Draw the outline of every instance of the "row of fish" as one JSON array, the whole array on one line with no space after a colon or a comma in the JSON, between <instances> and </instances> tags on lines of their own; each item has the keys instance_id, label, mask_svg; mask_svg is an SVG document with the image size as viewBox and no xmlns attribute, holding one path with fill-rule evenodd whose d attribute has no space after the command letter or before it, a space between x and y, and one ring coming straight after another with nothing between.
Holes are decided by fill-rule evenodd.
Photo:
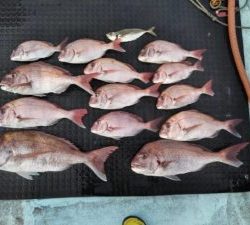
<instances>
[{"instance_id":1,"label":"row of fish","mask_svg":"<svg viewBox=\"0 0 250 225\"><path fill-rule=\"evenodd\" d=\"M96 59L100 58L109 50L114 50L120 52L125 52L127 51L120 46L121 40L119 37L113 41L109 43L102 41L91 39L80 39L70 43L66 44L67 38L61 43L57 46L55 46L49 42L32 40L21 43L11 54L11 60L16 61L36 61L40 59L46 58L50 56L56 52L60 52L58 59L60 62L64 62L74 64L80 64L87 63ZM202 49L190 51L184 49L180 46L174 43L169 42L164 40L156 40L146 45L139 53L138 60L142 62L151 63L161 64L171 62L181 62L189 57L201 60L206 49Z\"/></svg>"},{"instance_id":2,"label":"row of fish","mask_svg":"<svg viewBox=\"0 0 250 225\"><path fill-rule=\"evenodd\" d=\"M90 168L100 179L107 182L107 177L105 171L105 162L112 153L119 148L116 146L110 146L88 152L82 152L74 145L65 139L61 138L41 132L35 131L13 131L1 134L0 139L1 143L0 148L0 160L1 170L12 172L17 174L27 179L32 179L40 173L49 171L53 172L62 171L75 164L84 164ZM136 173L150 176L165 177L172 180L179 181L180 179L177 175L201 170L205 165L215 162L220 162L231 166L238 167L243 163L236 158L237 154L249 144L243 143L232 146L217 152L211 152L203 147L185 142L180 142L168 140L159 140L146 144L142 148L132 160L131 165L131 169Z\"/></svg>"},{"instance_id":3,"label":"row of fish","mask_svg":"<svg viewBox=\"0 0 250 225\"><path fill-rule=\"evenodd\" d=\"M144 129L156 132L160 130L159 136L162 138L183 141L199 140L205 138L211 138L216 136L220 130L225 130L240 138L240 134L234 129L242 120L238 119L223 121L216 120L212 117L195 110L189 110L187 111L183 111L172 116L162 124L164 118L157 118L151 121L144 122L142 118L134 114L121 111L116 111L108 113L102 116L95 122L91 128L91 132L103 136L118 139L125 137L135 136ZM74 123L81 127L85 127L82 121L83 117L87 114L87 110L83 109L65 110L56 105L44 100L32 97L25 97L7 103L0 108L0 124L2 127L17 128L28 128L40 126L49 126L55 124L61 119L65 118L70 120Z\"/></svg>"},{"instance_id":4,"label":"row of fish","mask_svg":"<svg viewBox=\"0 0 250 225\"><path fill-rule=\"evenodd\" d=\"M103 58L88 64L84 70L85 75L74 76L69 72L59 67L42 62L37 62L19 66L6 74L0 83L1 89L7 91L24 95L28 95L43 96L48 93L61 93L67 89L72 84L77 85L91 94L90 105L92 107L104 109L118 109L135 104L141 97L146 96L159 97L158 89L160 85L157 84L146 89L141 89L133 85L121 84L110 84L102 86L94 92L89 83L92 79L96 79L113 83L117 82L122 83L128 83L136 78L141 80L146 83L149 82L152 73L149 72L139 73L128 65L113 59ZM198 100L199 96L202 94L214 95L211 86L211 81L201 88L196 88L186 85L175 85L163 91L158 100L157 107L159 109L172 109L181 107L193 103ZM186 76L191 74L194 66L187 65L184 63L185 68L179 69L181 67L173 68L173 65L168 64L164 65L166 71L171 69L177 73L171 81L169 76L169 82L176 82L176 78L180 79L178 73L183 76L186 70ZM160 67L154 76L160 78L158 75L161 74L162 68Z\"/></svg>"}]
</instances>

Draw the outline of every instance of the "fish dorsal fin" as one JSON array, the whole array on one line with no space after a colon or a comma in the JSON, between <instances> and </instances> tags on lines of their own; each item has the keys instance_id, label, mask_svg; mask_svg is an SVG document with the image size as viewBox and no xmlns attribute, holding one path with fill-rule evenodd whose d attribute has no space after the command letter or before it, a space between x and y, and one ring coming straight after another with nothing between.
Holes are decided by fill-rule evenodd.
<instances>
[{"instance_id":1,"label":"fish dorsal fin","mask_svg":"<svg viewBox=\"0 0 250 225\"><path fill-rule=\"evenodd\" d=\"M28 180L33 180L33 177L31 176L38 176L39 174L40 173L32 172L18 172L17 174L22 177Z\"/></svg>"},{"instance_id":2,"label":"fish dorsal fin","mask_svg":"<svg viewBox=\"0 0 250 225\"><path fill-rule=\"evenodd\" d=\"M181 181L181 180L178 176L174 175L170 175L168 176L164 176L165 178L175 181Z\"/></svg>"}]
</instances>

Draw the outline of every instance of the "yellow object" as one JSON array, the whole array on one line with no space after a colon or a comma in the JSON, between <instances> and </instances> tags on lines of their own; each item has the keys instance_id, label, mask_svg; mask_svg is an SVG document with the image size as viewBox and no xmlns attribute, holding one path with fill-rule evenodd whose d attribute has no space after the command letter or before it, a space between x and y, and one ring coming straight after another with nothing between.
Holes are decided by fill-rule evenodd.
<instances>
[{"instance_id":1,"label":"yellow object","mask_svg":"<svg viewBox=\"0 0 250 225\"><path fill-rule=\"evenodd\" d=\"M216 9L220 8L222 4L222 0L210 0L210 6L212 9Z\"/></svg>"},{"instance_id":2,"label":"yellow object","mask_svg":"<svg viewBox=\"0 0 250 225\"><path fill-rule=\"evenodd\" d=\"M129 217L125 218L122 225L146 225L144 221L137 217Z\"/></svg>"}]
</instances>

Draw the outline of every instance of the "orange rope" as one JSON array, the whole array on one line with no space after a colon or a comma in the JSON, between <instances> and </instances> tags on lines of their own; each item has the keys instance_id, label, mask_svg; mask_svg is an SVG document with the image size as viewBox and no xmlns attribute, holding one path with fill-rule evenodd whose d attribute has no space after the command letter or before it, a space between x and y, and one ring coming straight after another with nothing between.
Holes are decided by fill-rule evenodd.
<instances>
[{"instance_id":1,"label":"orange rope","mask_svg":"<svg viewBox=\"0 0 250 225\"><path fill-rule=\"evenodd\" d=\"M248 98L248 102L250 103L250 83L246 72L244 66L240 53L238 44L236 32L235 17L235 0L228 0L228 30L230 43L232 52L237 69L241 80Z\"/></svg>"}]
</instances>

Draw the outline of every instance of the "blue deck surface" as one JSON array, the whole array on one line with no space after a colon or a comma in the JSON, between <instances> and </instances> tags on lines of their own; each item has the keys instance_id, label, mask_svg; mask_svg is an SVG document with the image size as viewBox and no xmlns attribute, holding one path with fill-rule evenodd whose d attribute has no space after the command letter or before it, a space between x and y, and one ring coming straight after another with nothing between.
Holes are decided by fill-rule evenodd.
<instances>
[{"instance_id":1,"label":"blue deck surface","mask_svg":"<svg viewBox=\"0 0 250 225\"><path fill-rule=\"evenodd\" d=\"M104 197L52 199L40 200L10 201L0 201L0 225L80 225L121 225L123 218L129 215L136 215L143 218L148 225L219 225L250 225L250 193L219 194L195 195L161 196L163 197L118 197L120 198L112 197L108 198ZM250 75L250 30L243 30L244 51L247 71ZM241 16L243 25L250 26L250 4L242 10ZM241 4L246 0L240 0Z\"/></svg>"}]
</instances>

